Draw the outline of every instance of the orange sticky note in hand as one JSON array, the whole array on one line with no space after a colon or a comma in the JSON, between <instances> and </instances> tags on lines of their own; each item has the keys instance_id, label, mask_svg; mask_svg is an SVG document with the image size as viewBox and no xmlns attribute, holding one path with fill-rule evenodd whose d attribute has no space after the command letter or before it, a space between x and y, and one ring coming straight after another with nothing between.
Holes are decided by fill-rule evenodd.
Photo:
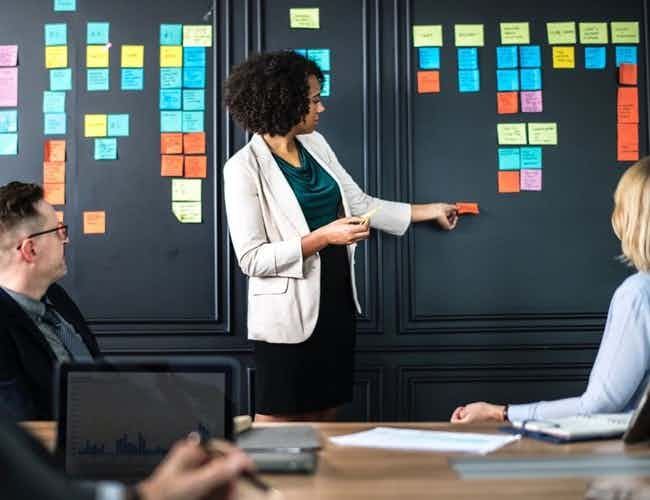
<instances>
[{"instance_id":1,"label":"orange sticky note in hand","mask_svg":"<svg viewBox=\"0 0 650 500\"><path fill-rule=\"evenodd\" d=\"M637 75L638 71L637 70L638 66L635 64L630 64L622 63L619 67L619 83L622 85L637 85L638 80Z\"/></svg>"},{"instance_id":2,"label":"orange sticky note in hand","mask_svg":"<svg viewBox=\"0 0 650 500\"><path fill-rule=\"evenodd\" d=\"M83 230L84 234L105 234L106 230L106 218L105 211L83 211Z\"/></svg>"},{"instance_id":3,"label":"orange sticky note in hand","mask_svg":"<svg viewBox=\"0 0 650 500\"><path fill-rule=\"evenodd\" d=\"M417 71L417 83L418 93L436 93L440 92L440 88L439 71Z\"/></svg>"},{"instance_id":4,"label":"orange sticky note in hand","mask_svg":"<svg viewBox=\"0 0 650 500\"><path fill-rule=\"evenodd\" d=\"M518 113L519 107L518 103L519 101L519 92L497 92L497 110L498 114L513 114Z\"/></svg>"},{"instance_id":5,"label":"orange sticky note in hand","mask_svg":"<svg viewBox=\"0 0 650 500\"><path fill-rule=\"evenodd\" d=\"M498 171L498 193L509 193L520 192L520 173L517 171Z\"/></svg>"},{"instance_id":6,"label":"orange sticky note in hand","mask_svg":"<svg viewBox=\"0 0 650 500\"><path fill-rule=\"evenodd\" d=\"M183 135L183 146L185 154L205 154L205 132L195 132L193 133L187 133Z\"/></svg>"},{"instance_id":7,"label":"orange sticky note in hand","mask_svg":"<svg viewBox=\"0 0 650 500\"><path fill-rule=\"evenodd\" d=\"M65 205L65 184L61 183L47 184L44 183L43 187L44 193L44 197L45 201L53 205Z\"/></svg>"},{"instance_id":8,"label":"orange sticky note in hand","mask_svg":"<svg viewBox=\"0 0 650 500\"><path fill-rule=\"evenodd\" d=\"M161 133L161 154L179 154L183 153L183 137L182 133Z\"/></svg>"},{"instance_id":9,"label":"orange sticky note in hand","mask_svg":"<svg viewBox=\"0 0 650 500\"><path fill-rule=\"evenodd\" d=\"M161 155L161 176L174 177L183 177L183 169L184 155Z\"/></svg>"},{"instance_id":10,"label":"orange sticky note in hand","mask_svg":"<svg viewBox=\"0 0 650 500\"><path fill-rule=\"evenodd\" d=\"M65 161L66 145L66 140L47 140L44 144L44 161L52 161L63 162Z\"/></svg>"},{"instance_id":11,"label":"orange sticky note in hand","mask_svg":"<svg viewBox=\"0 0 650 500\"><path fill-rule=\"evenodd\" d=\"M479 207L477 203L461 202L456 202L456 208L459 215L470 214L474 214L479 215Z\"/></svg>"},{"instance_id":12,"label":"orange sticky note in hand","mask_svg":"<svg viewBox=\"0 0 650 500\"><path fill-rule=\"evenodd\" d=\"M65 162L61 161L45 161L43 164L43 184L61 184L65 183Z\"/></svg>"},{"instance_id":13,"label":"orange sticky note in hand","mask_svg":"<svg viewBox=\"0 0 650 500\"><path fill-rule=\"evenodd\" d=\"M207 178L207 156L185 156L185 178Z\"/></svg>"}]
</instances>

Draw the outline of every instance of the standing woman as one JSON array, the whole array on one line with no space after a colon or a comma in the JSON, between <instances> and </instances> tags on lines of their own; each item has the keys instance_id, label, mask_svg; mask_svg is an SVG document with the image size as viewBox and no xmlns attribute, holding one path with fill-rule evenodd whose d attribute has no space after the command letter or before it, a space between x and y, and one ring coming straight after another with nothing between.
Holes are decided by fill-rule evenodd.
<instances>
[{"instance_id":1,"label":"standing woman","mask_svg":"<svg viewBox=\"0 0 650 500\"><path fill-rule=\"evenodd\" d=\"M401 236L412 222L435 220L443 229L452 230L458 221L455 206L441 203L418 205L385 201L366 195L341 165L326 140L315 131L321 114L325 109L320 96L323 75L315 63L291 51L282 51L256 55L235 68L225 84L225 103L234 120L254 135L249 143L228 160L224 168L224 193L231 240L242 271L248 276L248 338L253 340L256 371L256 421L333 420L338 407L352 399L355 334L355 310L360 311L354 278L354 254L357 241L368 239L370 227ZM360 216L375 210L369 220Z\"/></svg>"}]
</instances>

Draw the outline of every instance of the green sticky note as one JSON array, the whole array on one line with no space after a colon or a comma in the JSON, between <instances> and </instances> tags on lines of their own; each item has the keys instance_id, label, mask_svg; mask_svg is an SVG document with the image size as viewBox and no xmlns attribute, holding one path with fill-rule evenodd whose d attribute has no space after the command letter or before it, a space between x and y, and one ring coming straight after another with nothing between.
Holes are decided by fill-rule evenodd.
<instances>
[{"instance_id":1,"label":"green sticky note","mask_svg":"<svg viewBox=\"0 0 650 500\"><path fill-rule=\"evenodd\" d=\"M204 131L204 111L182 111L182 132L186 133L199 132Z\"/></svg>"},{"instance_id":2,"label":"green sticky note","mask_svg":"<svg viewBox=\"0 0 650 500\"><path fill-rule=\"evenodd\" d=\"M571 21L572 22L547 22L547 32L548 42L550 45L557 44L576 44L576 29L575 22Z\"/></svg>"},{"instance_id":3,"label":"green sticky note","mask_svg":"<svg viewBox=\"0 0 650 500\"><path fill-rule=\"evenodd\" d=\"M124 137L129 136L129 114L109 114L107 121L107 135L114 137Z\"/></svg>"},{"instance_id":4,"label":"green sticky note","mask_svg":"<svg viewBox=\"0 0 650 500\"><path fill-rule=\"evenodd\" d=\"M45 38L45 45L48 46L67 45L67 25L64 23L56 23L54 24L46 24L44 28Z\"/></svg>"},{"instance_id":5,"label":"green sticky note","mask_svg":"<svg viewBox=\"0 0 650 500\"><path fill-rule=\"evenodd\" d=\"M63 91L72 89L72 74L70 68L66 68L62 69L53 69L49 70L50 82L50 90L55 91Z\"/></svg>"},{"instance_id":6,"label":"green sticky note","mask_svg":"<svg viewBox=\"0 0 650 500\"><path fill-rule=\"evenodd\" d=\"M180 223L202 223L202 211L201 202L172 202L172 212Z\"/></svg>"},{"instance_id":7,"label":"green sticky note","mask_svg":"<svg viewBox=\"0 0 650 500\"><path fill-rule=\"evenodd\" d=\"M17 155L18 133L0 133L0 155Z\"/></svg>"},{"instance_id":8,"label":"green sticky note","mask_svg":"<svg viewBox=\"0 0 650 500\"><path fill-rule=\"evenodd\" d=\"M109 91L109 69L99 68L101 69L87 69L87 91Z\"/></svg>"},{"instance_id":9,"label":"green sticky note","mask_svg":"<svg viewBox=\"0 0 650 500\"><path fill-rule=\"evenodd\" d=\"M66 135L66 113L45 113L44 116L44 135Z\"/></svg>"},{"instance_id":10,"label":"green sticky note","mask_svg":"<svg viewBox=\"0 0 650 500\"><path fill-rule=\"evenodd\" d=\"M455 27L455 45L458 47L480 47L484 46L484 26L481 24L457 24Z\"/></svg>"},{"instance_id":11,"label":"green sticky note","mask_svg":"<svg viewBox=\"0 0 650 500\"><path fill-rule=\"evenodd\" d=\"M18 115L17 110L0 110L0 133L12 133L18 131Z\"/></svg>"},{"instance_id":12,"label":"green sticky note","mask_svg":"<svg viewBox=\"0 0 650 500\"><path fill-rule=\"evenodd\" d=\"M182 132L182 111L160 111L160 132Z\"/></svg>"},{"instance_id":13,"label":"green sticky note","mask_svg":"<svg viewBox=\"0 0 650 500\"><path fill-rule=\"evenodd\" d=\"M557 145L558 141L557 130L557 123L528 123L528 130L529 144L534 145Z\"/></svg>"},{"instance_id":14,"label":"green sticky note","mask_svg":"<svg viewBox=\"0 0 650 500\"><path fill-rule=\"evenodd\" d=\"M184 89L182 96L182 104L183 110L188 111L203 111L205 107L205 91L202 89Z\"/></svg>"},{"instance_id":15,"label":"green sticky note","mask_svg":"<svg viewBox=\"0 0 650 500\"><path fill-rule=\"evenodd\" d=\"M65 112L65 98L66 94L62 91L43 91L43 113L61 113Z\"/></svg>"},{"instance_id":16,"label":"green sticky note","mask_svg":"<svg viewBox=\"0 0 650 500\"><path fill-rule=\"evenodd\" d=\"M580 43L583 44L598 44L600 45L608 43L608 38L607 23L583 22L579 23Z\"/></svg>"},{"instance_id":17,"label":"green sticky note","mask_svg":"<svg viewBox=\"0 0 650 500\"><path fill-rule=\"evenodd\" d=\"M430 46L441 47L443 43L442 40L442 25L413 25L413 43L414 47Z\"/></svg>"},{"instance_id":18,"label":"green sticky note","mask_svg":"<svg viewBox=\"0 0 650 500\"><path fill-rule=\"evenodd\" d=\"M143 90L144 84L144 70L141 68L121 68L121 90L133 90L138 91Z\"/></svg>"},{"instance_id":19,"label":"green sticky note","mask_svg":"<svg viewBox=\"0 0 650 500\"><path fill-rule=\"evenodd\" d=\"M290 27L296 29L320 29L319 16L319 8L290 8Z\"/></svg>"},{"instance_id":20,"label":"green sticky note","mask_svg":"<svg viewBox=\"0 0 650 500\"><path fill-rule=\"evenodd\" d=\"M160 45L182 45L182 24L160 24Z\"/></svg>"},{"instance_id":21,"label":"green sticky note","mask_svg":"<svg viewBox=\"0 0 650 500\"><path fill-rule=\"evenodd\" d=\"M529 22L515 22L517 23L508 22L506 23L500 23L501 42L503 45L512 44L529 44L530 42Z\"/></svg>"},{"instance_id":22,"label":"green sticky note","mask_svg":"<svg viewBox=\"0 0 650 500\"><path fill-rule=\"evenodd\" d=\"M612 43L617 44L627 44L632 43L639 44L639 22L611 22Z\"/></svg>"},{"instance_id":23,"label":"green sticky note","mask_svg":"<svg viewBox=\"0 0 650 500\"><path fill-rule=\"evenodd\" d=\"M160 88L165 89L169 89L182 88L182 78L183 80L182 72L182 68L163 67L165 68L160 68Z\"/></svg>"},{"instance_id":24,"label":"green sticky note","mask_svg":"<svg viewBox=\"0 0 650 500\"><path fill-rule=\"evenodd\" d=\"M501 123L497 125L498 145L527 145L526 136L526 123Z\"/></svg>"},{"instance_id":25,"label":"green sticky note","mask_svg":"<svg viewBox=\"0 0 650 500\"><path fill-rule=\"evenodd\" d=\"M114 138L95 138L94 159L97 160L117 160L117 140Z\"/></svg>"},{"instance_id":26,"label":"green sticky note","mask_svg":"<svg viewBox=\"0 0 650 500\"><path fill-rule=\"evenodd\" d=\"M54 12L71 12L76 11L76 0L54 0Z\"/></svg>"},{"instance_id":27,"label":"green sticky note","mask_svg":"<svg viewBox=\"0 0 650 500\"><path fill-rule=\"evenodd\" d=\"M87 45L106 45L109 41L109 37L110 23L106 22L87 22Z\"/></svg>"},{"instance_id":28,"label":"green sticky note","mask_svg":"<svg viewBox=\"0 0 650 500\"><path fill-rule=\"evenodd\" d=\"M183 201L190 201L201 202L201 187L202 189L201 179L184 179L172 178L172 202Z\"/></svg>"}]
</instances>

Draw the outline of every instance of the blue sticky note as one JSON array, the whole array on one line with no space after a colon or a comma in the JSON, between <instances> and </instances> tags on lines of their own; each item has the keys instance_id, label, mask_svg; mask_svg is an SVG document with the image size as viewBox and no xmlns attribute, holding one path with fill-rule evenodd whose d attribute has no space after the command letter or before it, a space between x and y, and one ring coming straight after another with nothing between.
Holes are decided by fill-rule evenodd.
<instances>
[{"instance_id":1,"label":"blue sticky note","mask_svg":"<svg viewBox=\"0 0 650 500\"><path fill-rule=\"evenodd\" d=\"M114 137L124 137L129 136L129 114L109 114L107 118L107 135Z\"/></svg>"},{"instance_id":2,"label":"blue sticky note","mask_svg":"<svg viewBox=\"0 0 650 500\"><path fill-rule=\"evenodd\" d=\"M96 69L87 69L87 91L105 91L109 90L109 69Z\"/></svg>"},{"instance_id":3,"label":"blue sticky note","mask_svg":"<svg viewBox=\"0 0 650 500\"><path fill-rule=\"evenodd\" d=\"M200 132L204 131L204 113L201 111L184 111L182 114L182 132L188 133L195 132Z\"/></svg>"},{"instance_id":4,"label":"blue sticky note","mask_svg":"<svg viewBox=\"0 0 650 500\"><path fill-rule=\"evenodd\" d=\"M18 133L0 133L0 155L17 155Z\"/></svg>"},{"instance_id":5,"label":"blue sticky note","mask_svg":"<svg viewBox=\"0 0 650 500\"><path fill-rule=\"evenodd\" d=\"M186 67L206 67L206 54L205 47L183 47L183 65Z\"/></svg>"},{"instance_id":6,"label":"blue sticky note","mask_svg":"<svg viewBox=\"0 0 650 500\"><path fill-rule=\"evenodd\" d=\"M606 65L606 49L604 46L596 47L591 46L589 47L585 47L585 69L605 69Z\"/></svg>"},{"instance_id":7,"label":"blue sticky note","mask_svg":"<svg viewBox=\"0 0 650 500\"><path fill-rule=\"evenodd\" d=\"M460 92L476 92L480 91L480 78L478 70L458 70L458 83Z\"/></svg>"},{"instance_id":8,"label":"blue sticky note","mask_svg":"<svg viewBox=\"0 0 650 500\"><path fill-rule=\"evenodd\" d=\"M191 88L200 89L205 88L205 76L206 72L205 67L184 67L183 70L183 87L187 88Z\"/></svg>"},{"instance_id":9,"label":"blue sticky note","mask_svg":"<svg viewBox=\"0 0 650 500\"><path fill-rule=\"evenodd\" d=\"M113 138L95 138L94 151L94 160L117 160L117 139Z\"/></svg>"},{"instance_id":10,"label":"blue sticky note","mask_svg":"<svg viewBox=\"0 0 650 500\"><path fill-rule=\"evenodd\" d=\"M160 89L159 106L160 110L181 110L181 105L182 93L181 89Z\"/></svg>"},{"instance_id":11,"label":"blue sticky note","mask_svg":"<svg viewBox=\"0 0 650 500\"><path fill-rule=\"evenodd\" d=\"M497 70L497 91L501 92L504 91L515 91L519 90L519 75L517 70Z\"/></svg>"},{"instance_id":12,"label":"blue sticky note","mask_svg":"<svg viewBox=\"0 0 650 500\"><path fill-rule=\"evenodd\" d=\"M62 135L66 134L66 113L45 113L44 116L44 135Z\"/></svg>"},{"instance_id":13,"label":"blue sticky note","mask_svg":"<svg viewBox=\"0 0 650 500\"><path fill-rule=\"evenodd\" d=\"M182 45L182 24L160 24L160 45Z\"/></svg>"},{"instance_id":14,"label":"blue sticky note","mask_svg":"<svg viewBox=\"0 0 650 500\"><path fill-rule=\"evenodd\" d=\"M62 69L53 69L49 70L50 84L50 90L57 91L63 91L72 89L72 74L70 68L66 68Z\"/></svg>"},{"instance_id":15,"label":"blue sticky note","mask_svg":"<svg viewBox=\"0 0 650 500\"><path fill-rule=\"evenodd\" d=\"M541 69L536 68L534 69L520 69L520 85L521 90L542 90L542 82Z\"/></svg>"},{"instance_id":16,"label":"blue sticky note","mask_svg":"<svg viewBox=\"0 0 650 500\"><path fill-rule=\"evenodd\" d=\"M519 52L520 66L523 68L541 68L541 49L539 45L525 45L519 47Z\"/></svg>"},{"instance_id":17,"label":"blue sticky note","mask_svg":"<svg viewBox=\"0 0 650 500\"><path fill-rule=\"evenodd\" d=\"M615 46L615 53L616 67L619 67L622 63L629 64L637 64L637 50L636 46Z\"/></svg>"},{"instance_id":18,"label":"blue sticky note","mask_svg":"<svg viewBox=\"0 0 650 500\"><path fill-rule=\"evenodd\" d=\"M520 170L520 148L498 148L498 156L499 170Z\"/></svg>"},{"instance_id":19,"label":"blue sticky note","mask_svg":"<svg viewBox=\"0 0 650 500\"><path fill-rule=\"evenodd\" d=\"M439 47L421 47L418 49L419 59L419 65L420 69L440 69L440 51Z\"/></svg>"},{"instance_id":20,"label":"blue sticky note","mask_svg":"<svg viewBox=\"0 0 650 500\"><path fill-rule=\"evenodd\" d=\"M478 70L478 52L477 48L457 48L458 66L458 70Z\"/></svg>"},{"instance_id":21,"label":"blue sticky note","mask_svg":"<svg viewBox=\"0 0 650 500\"><path fill-rule=\"evenodd\" d=\"M542 169L542 147L521 147L520 150L520 165L522 169Z\"/></svg>"},{"instance_id":22,"label":"blue sticky note","mask_svg":"<svg viewBox=\"0 0 650 500\"><path fill-rule=\"evenodd\" d=\"M45 38L45 45L48 46L67 45L67 25L64 23L56 23L54 24L46 24L44 28Z\"/></svg>"},{"instance_id":23,"label":"blue sticky note","mask_svg":"<svg viewBox=\"0 0 650 500\"><path fill-rule=\"evenodd\" d=\"M182 68L160 68L160 88L182 88Z\"/></svg>"},{"instance_id":24,"label":"blue sticky note","mask_svg":"<svg viewBox=\"0 0 650 500\"><path fill-rule=\"evenodd\" d=\"M43 91L43 113L61 113L65 112L65 98L66 94L62 91Z\"/></svg>"},{"instance_id":25,"label":"blue sticky note","mask_svg":"<svg viewBox=\"0 0 650 500\"><path fill-rule=\"evenodd\" d=\"M17 132L18 130L17 114L17 110L0 110L0 133L4 133Z\"/></svg>"},{"instance_id":26,"label":"blue sticky note","mask_svg":"<svg viewBox=\"0 0 650 500\"><path fill-rule=\"evenodd\" d=\"M205 108L205 91L202 89L185 89L182 94L183 100L183 110L188 111L203 111Z\"/></svg>"},{"instance_id":27,"label":"blue sticky note","mask_svg":"<svg viewBox=\"0 0 650 500\"><path fill-rule=\"evenodd\" d=\"M497 69L509 69L518 67L517 45L511 46L499 46L496 48L497 60Z\"/></svg>"},{"instance_id":28,"label":"blue sticky note","mask_svg":"<svg viewBox=\"0 0 650 500\"><path fill-rule=\"evenodd\" d=\"M330 96L331 88L331 78L330 73L325 73L323 74L324 78L323 82L321 86L321 90L320 95L323 97L328 97Z\"/></svg>"},{"instance_id":29,"label":"blue sticky note","mask_svg":"<svg viewBox=\"0 0 650 500\"><path fill-rule=\"evenodd\" d=\"M182 111L160 111L160 118L161 121L160 126L160 132L182 132Z\"/></svg>"},{"instance_id":30,"label":"blue sticky note","mask_svg":"<svg viewBox=\"0 0 650 500\"><path fill-rule=\"evenodd\" d=\"M76 0L54 0L54 12L71 12L76 11Z\"/></svg>"},{"instance_id":31,"label":"blue sticky note","mask_svg":"<svg viewBox=\"0 0 650 500\"><path fill-rule=\"evenodd\" d=\"M330 62L330 49L308 49L307 57L316 63L322 71L331 71Z\"/></svg>"},{"instance_id":32,"label":"blue sticky note","mask_svg":"<svg viewBox=\"0 0 650 500\"><path fill-rule=\"evenodd\" d=\"M143 80L144 70L141 68L121 68L121 90L143 90Z\"/></svg>"},{"instance_id":33,"label":"blue sticky note","mask_svg":"<svg viewBox=\"0 0 650 500\"><path fill-rule=\"evenodd\" d=\"M294 52L304 57L307 57L307 49L293 49Z\"/></svg>"},{"instance_id":34,"label":"blue sticky note","mask_svg":"<svg viewBox=\"0 0 650 500\"><path fill-rule=\"evenodd\" d=\"M87 44L92 45L103 45L108 44L109 40L109 30L110 24L107 22L87 22Z\"/></svg>"}]
</instances>

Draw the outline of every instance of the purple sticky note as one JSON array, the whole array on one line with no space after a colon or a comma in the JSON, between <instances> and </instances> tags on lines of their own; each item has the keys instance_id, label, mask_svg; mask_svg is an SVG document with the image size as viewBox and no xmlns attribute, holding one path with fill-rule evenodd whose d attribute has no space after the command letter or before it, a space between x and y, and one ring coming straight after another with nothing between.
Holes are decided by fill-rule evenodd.
<instances>
[{"instance_id":1,"label":"purple sticky note","mask_svg":"<svg viewBox=\"0 0 650 500\"><path fill-rule=\"evenodd\" d=\"M521 91L521 112L543 112L542 94L542 90L536 91Z\"/></svg>"},{"instance_id":2,"label":"purple sticky note","mask_svg":"<svg viewBox=\"0 0 650 500\"><path fill-rule=\"evenodd\" d=\"M14 67L17 65L18 47L17 45L0 45L0 67Z\"/></svg>"},{"instance_id":3,"label":"purple sticky note","mask_svg":"<svg viewBox=\"0 0 650 500\"><path fill-rule=\"evenodd\" d=\"M18 70L15 66L12 68L0 68L0 107L17 107Z\"/></svg>"},{"instance_id":4,"label":"purple sticky note","mask_svg":"<svg viewBox=\"0 0 650 500\"><path fill-rule=\"evenodd\" d=\"M520 169L520 185L521 191L542 191L542 169Z\"/></svg>"}]
</instances>

